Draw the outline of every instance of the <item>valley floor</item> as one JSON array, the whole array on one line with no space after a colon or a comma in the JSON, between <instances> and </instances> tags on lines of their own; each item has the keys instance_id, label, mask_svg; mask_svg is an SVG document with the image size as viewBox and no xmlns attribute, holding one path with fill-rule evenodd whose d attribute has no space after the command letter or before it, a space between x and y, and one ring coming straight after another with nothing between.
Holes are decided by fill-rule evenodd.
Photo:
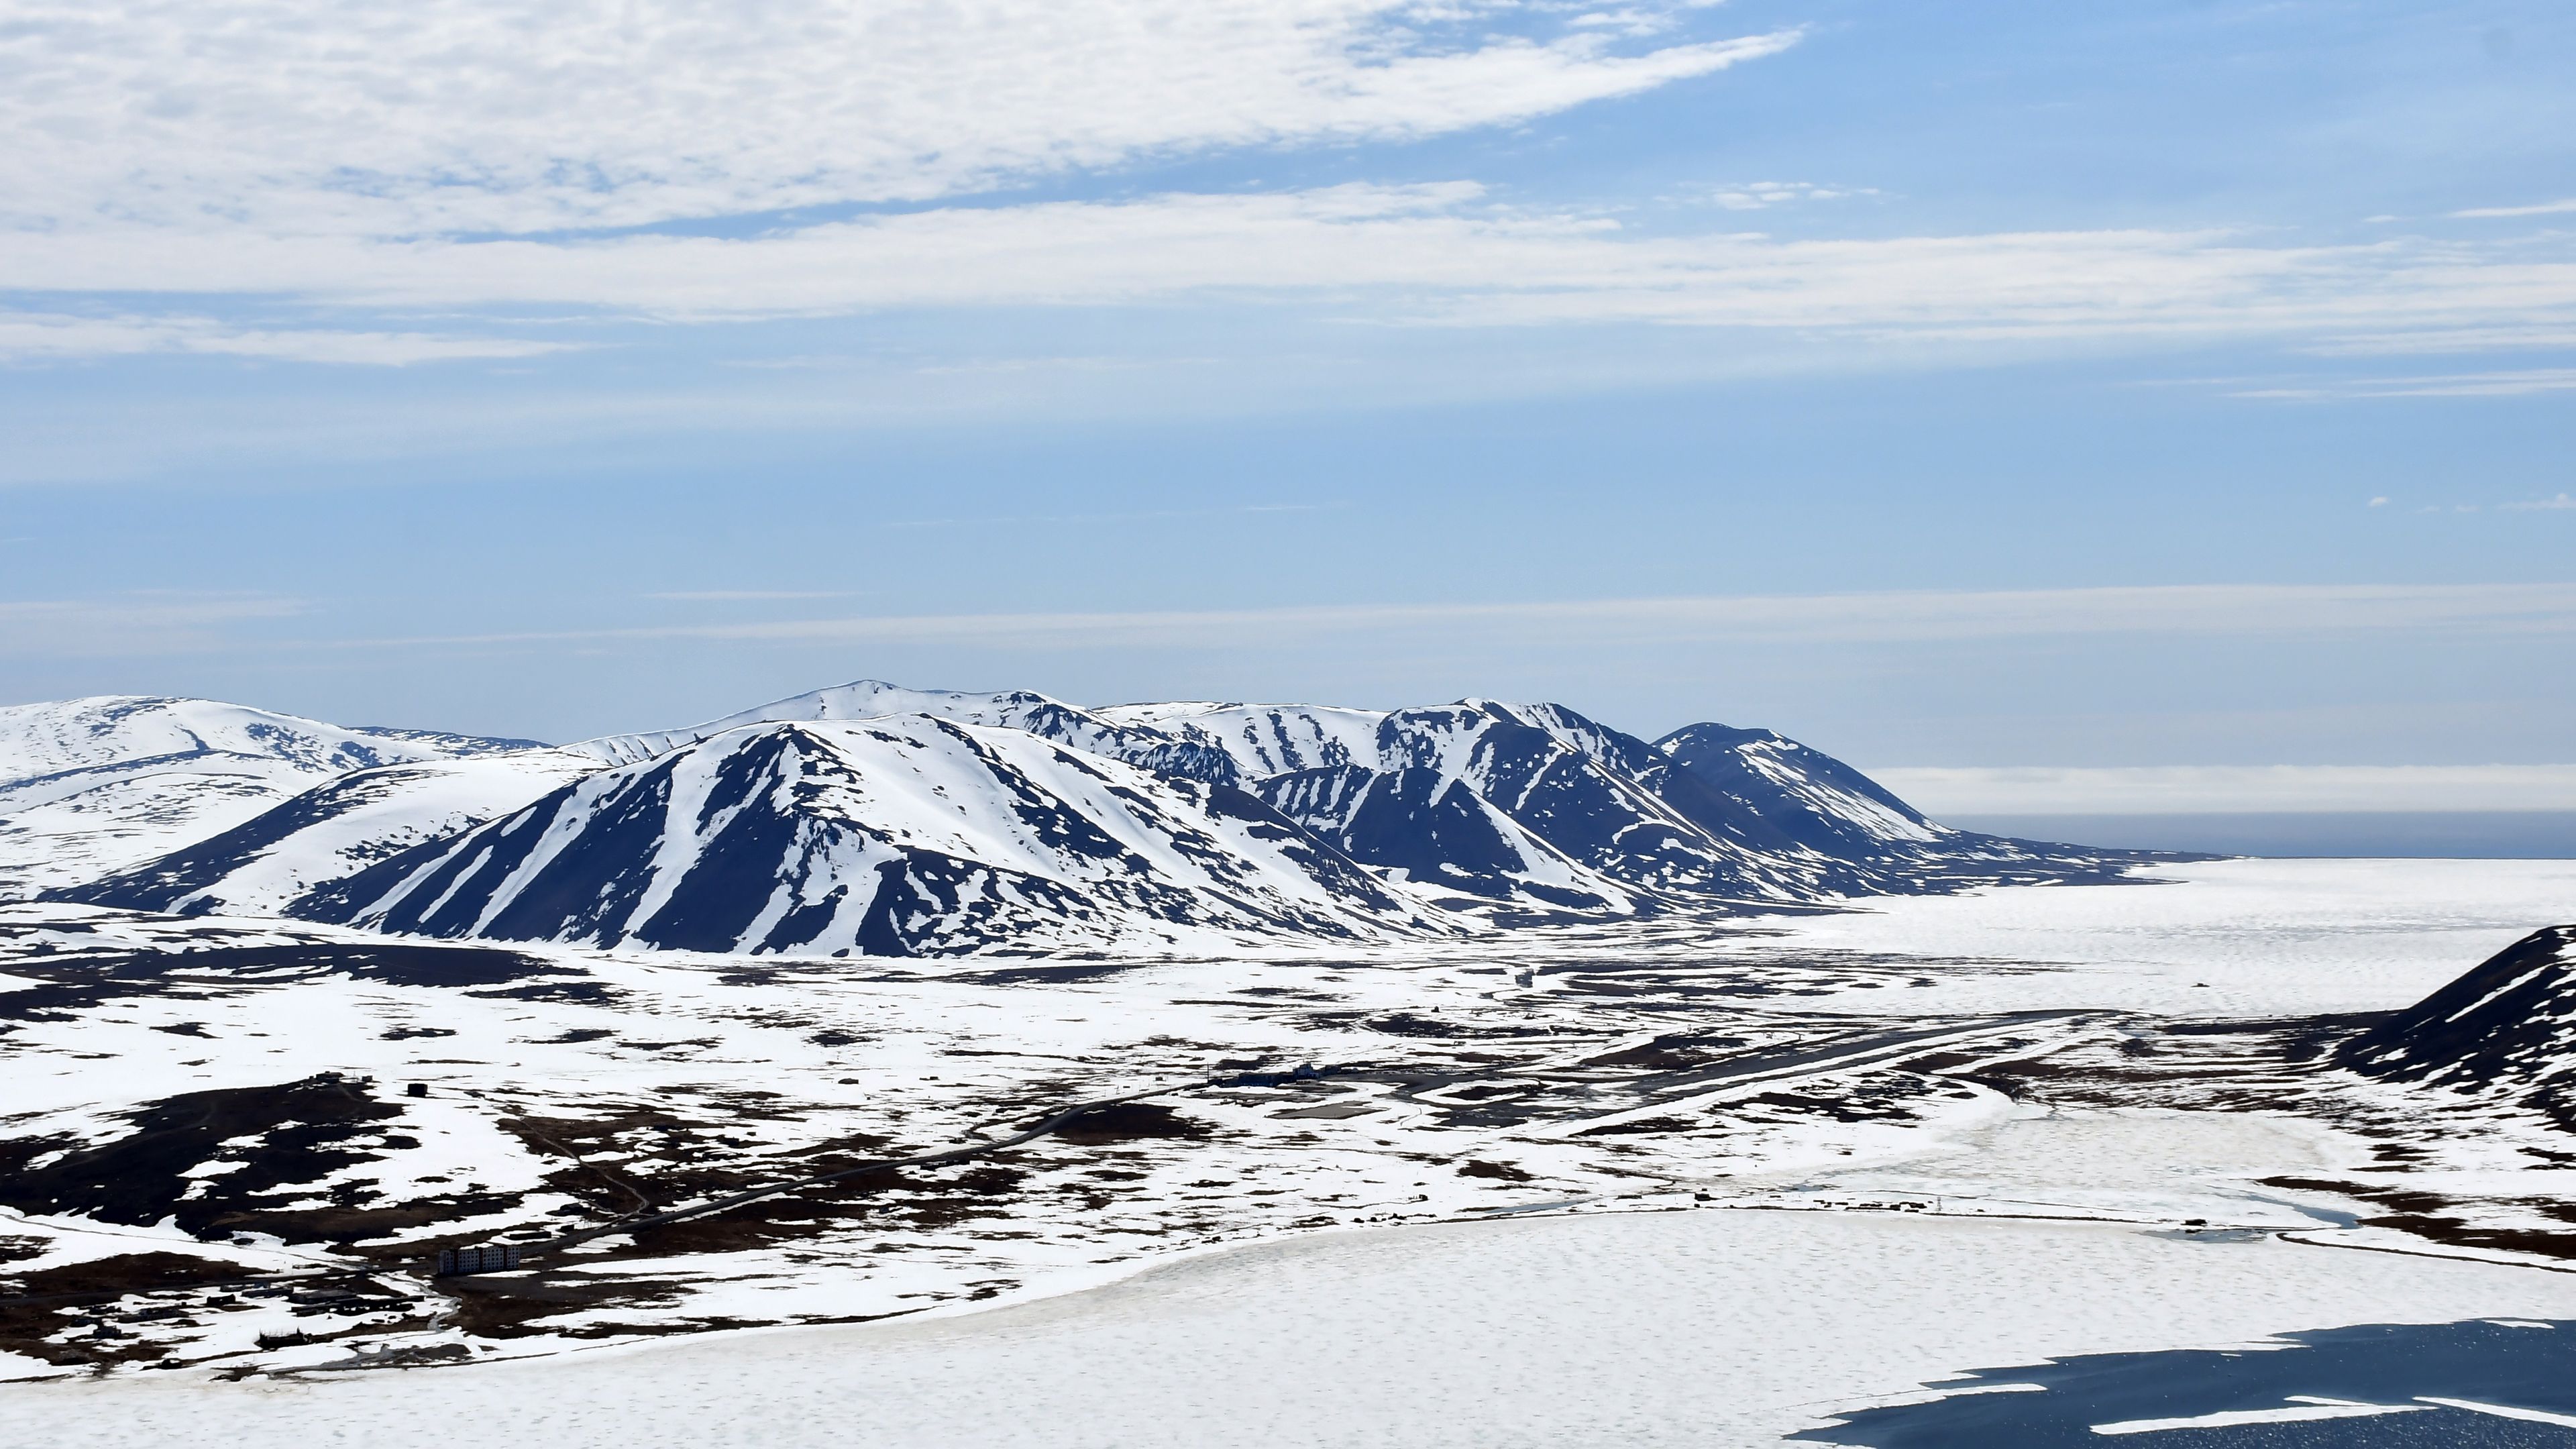
<instances>
[{"instance_id":1,"label":"valley floor","mask_svg":"<svg viewBox=\"0 0 2576 1449\"><path fill-rule=\"evenodd\" d=\"M1065 1444L1758 1444L1948 1375L2063 1355L2222 1345L2356 1323L2576 1317L2576 1155L2565 1131L2510 1104L2368 1083L2319 1059L2354 1015L2405 1006L2531 929L2576 916L2576 862L2233 861L2160 868L2171 884L2027 888L1869 903L1868 910L1519 935L1510 944L1358 959L815 962L476 950L418 955L349 931L49 907L1 909L0 1125L1 1376L0 1437L28 1444L407 1442ZM1064 1104L1168 1085L1184 1089L1075 1120L1060 1134L952 1164L879 1172L665 1226L617 1226L731 1191L1016 1131ZM431 1280L431 1251L582 1227L606 1230L517 1272Z\"/></svg>"}]
</instances>

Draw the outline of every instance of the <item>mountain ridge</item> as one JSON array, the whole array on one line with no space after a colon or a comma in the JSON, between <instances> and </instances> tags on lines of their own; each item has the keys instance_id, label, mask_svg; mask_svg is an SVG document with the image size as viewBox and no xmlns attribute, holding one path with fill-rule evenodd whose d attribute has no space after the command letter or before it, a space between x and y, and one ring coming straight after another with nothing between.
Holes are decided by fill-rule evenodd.
<instances>
[{"instance_id":1,"label":"mountain ridge","mask_svg":"<svg viewBox=\"0 0 2576 1449\"><path fill-rule=\"evenodd\" d=\"M48 898L142 910L281 914L400 932L717 950L923 954L1271 937L1334 940L1837 904L1866 896L2024 881L2118 879L2155 856L2010 841L1941 827L1845 764L1769 731L1694 724L1650 743L1559 705L1476 700L1395 710L1189 702L1083 708L1030 691L935 691L865 680L790 697L690 728L600 737L553 749L472 737L357 732L205 702L194 713L232 720L279 756L227 811L201 810L156 853L133 847L43 891ZM680 776L734 779L724 811L680 810ZM1075 840L1126 839L1133 860L1105 874ZM925 803L905 783L927 771L953 792ZM409 757L331 773L331 765L388 753ZM689 904L635 894L646 877ZM35 709L124 708L124 698ZM1061 837L1034 854L1028 831Z\"/></svg>"}]
</instances>

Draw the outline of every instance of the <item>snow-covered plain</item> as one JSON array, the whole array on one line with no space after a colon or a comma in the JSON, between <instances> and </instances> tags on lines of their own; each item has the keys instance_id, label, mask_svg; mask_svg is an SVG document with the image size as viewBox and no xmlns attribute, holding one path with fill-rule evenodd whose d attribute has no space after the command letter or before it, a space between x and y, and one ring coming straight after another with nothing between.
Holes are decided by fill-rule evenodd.
<instances>
[{"instance_id":1,"label":"snow-covered plain","mask_svg":"<svg viewBox=\"0 0 2576 1449\"><path fill-rule=\"evenodd\" d=\"M2188 888L2117 885L1998 889L1957 896L1890 897L1787 924L1780 939L1742 948L1755 956L1794 949L1968 960L1988 958L2058 967L2038 975L1945 974L1910 998L1919 1010L2094 1006L2185 1016L2314 1014L2387 1010L2413 1002L2534 928L2576 919L2576 861L2361 859L2243 860L2164 863L2140 874Z\"/></svg>"}]
</instances>

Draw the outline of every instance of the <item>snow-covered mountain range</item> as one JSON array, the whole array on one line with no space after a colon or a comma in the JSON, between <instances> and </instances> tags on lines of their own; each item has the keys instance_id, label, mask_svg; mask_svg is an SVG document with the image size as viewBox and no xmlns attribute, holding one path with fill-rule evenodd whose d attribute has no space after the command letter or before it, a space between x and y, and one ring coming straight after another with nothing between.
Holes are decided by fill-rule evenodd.
<instances>
[{"instance_id":1,"label":"snow-covered mountain range","mask_svg":"<svg viewBox=\"0 0 2576 1449\"><path fill-rule=\"evenodd\" d=\"M422 935L815 955L1213 946L1252 939L1347 941L1550 922L1799 905L1995 882L2115 878L2149 856L2000 839L1940 827L1844 764L1768 732L1697 724L1650 743L1558 706L1473 701L1397 711L1191 702L1085 709L1033 693L922 691L866 681L798 696L694 727L564 745L332 726L203 701L113 698L0 711L0 844L12 893L147 910L280 915Z\"/></svg>"}]
</instances>

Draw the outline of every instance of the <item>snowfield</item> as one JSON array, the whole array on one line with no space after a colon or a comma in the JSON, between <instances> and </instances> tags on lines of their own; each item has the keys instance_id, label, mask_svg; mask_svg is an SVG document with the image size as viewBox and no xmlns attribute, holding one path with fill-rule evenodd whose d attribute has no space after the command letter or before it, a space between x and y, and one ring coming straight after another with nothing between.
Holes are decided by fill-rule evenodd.
<instances>
[{"instance_id":1,"label":"snowfield","mask_svg":"<svg viewBox=\"0 0 2576 1449\"><path fill-rule=\"evenodd\" d=\"M0 1396L0 1436L53 1449L106 1449L185 1442L267 1449L346 1441L386 1449L480 1444L617 1445L906 1446L1219 1449L1284 1444L1421 1449L1604 1445L1747 1449L1959 1371L2075 1353L2256 1343L2273 1332L2355 1322L2434 1322L2471 1317L2576 1318L2576 1276L2268 1242L2201 1243L2094 1224L1965 1223L1817 1213L1680 1211L1328 1234L1186 1259L1097 1290L945 1320L778 1332L426 1374L350 1375L255 1387L166 1380L67 1385Z\"/></svg>"},{"instance_id":2,"label":"snowfield","mask_svg":"<svg viewBox=\"0 0 2576 1449\"><path fill-rule=\"evenodd\" d=\"M673 954L415 945L333 928L54 906L0 908L18 1010L0 1047L19 1144L140 1142L132 1102L215 1102L244 1115L159 1188L107 1157L131 1203L100 1196L56 1149L0 1162L19 1274L63 1274L139 1252L212 1256L228 1274L365 1268L363 1297L154 1282L24 1327L0 1369L38 1379L151 1361L274 1375L411 1363L611 1384L607 1363L698 1363L696 1348L595 1356L679 1333L967 1312L989 1328L754 1334L715 1354L858 1352L932 1403L1039 1322L1079 1343L1093 1303L1121 1333L1200 1335L1199 1308L1139 1308L1179 1281L1299 1319L1351 1271L1417 1251L1451 1280L1385 1290L1444 1304L1427 1338L1417 1308L1364 1331L1248 1333L1225 1372L1263 1378L1273 1352L1357 1354L1393 1382L1517 1382L1628 1334L1722 1360L1795 1337L1747 1318L1706 1319L1676 1340L1669 1307L1638 1285L1673 1282L1675 1246L1763 1280L1722 1285L1766 1304L1881 1290L1834 1255L1898 1249L1945 1266L1906 1292L2064 1293L2055 1252L2132 1309L1960 1315L1904 1300L1845 1351L1776 1355L1720 1415L1688 1375L1649 1398L1699 1426L1797 1423L1792 1406L1910 1391L1925 1377L2038 1354L2206 1343L2353 1321L2562 1311L2564 1226L2530 1206L2576 1189L2553 1128L2501 1102L2443 1097L2288 1063L2308 1016L2228 1014L2328 993L2337 1007L2399 1005L2558 909L2575 869L2563 863L2218 862L2173 868L2174 884L2020 888L1889 902L1880 912L1532 933L1510 963L1475 942L1431 942L1336 957L847 964ZM543 1272L436 1281L419 1276L430 1248L603 1222L889 1152L966 1143L1065 1103L1176 1083L1187 1089L1048 1144L571 1246ZM1504 1252L1483 1281L1478 1244L1526 1241L1488 1222L1567 1218L1540 1261L1582 1254L1618 1292L1556 1297L1515 1285L1539 1267ZM0 1394L10 1413L95 1417L63 1407L131 1392L140 1426L178 1391L129 1366L100 1388L34 1383ZM299 1407L279 1443L394 1390L213 1386L212 1403ZM1344 1442L1446 1442L1424 1426L1495 1422L1428 1411L1350 1427ZM1146 1268L1132 1284L1003 1314L977 1306L1046 1298ZM2450 1222L2375 1206L2371 1194L2435 1194ZM916 1442L1011 1442L997 1415ZM1105 1409L1094 1438L1015 1442L1156 1442ZM310 1166L278 1157L271 1118L314 1154ZM1261 1077L1302 1061L1324 1068L1312 1081ZM2223 978L2224 1003L2180 977ZM1639 1385L1664 1371L1625 1354Z\"/></svg>"}]
</instances>

